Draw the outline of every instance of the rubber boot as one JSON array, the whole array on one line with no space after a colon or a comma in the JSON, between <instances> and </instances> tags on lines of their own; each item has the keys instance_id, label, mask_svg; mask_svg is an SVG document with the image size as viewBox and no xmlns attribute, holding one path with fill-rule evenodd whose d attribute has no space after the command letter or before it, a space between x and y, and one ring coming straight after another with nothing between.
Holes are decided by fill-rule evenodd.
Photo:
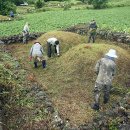
<instances>
[{"instance_id":1,"label":"rubber boot","mask_svg":"<svg viewBox=\"0 0 130 130\"><path fill-rule=\"evenodd\" d=\"M37 62L34 62L34 68L35 68L39 67L37 66Z\"/></svg>"},{"instance_id":2,"label":"rubber boot","mask_svg":"<svg viewBox=\"0 0 130 130\"><path fill-rule=\"evenodd\" d=\"M43 60L42 63L42 67L45 68L46 68L46 60Z\"/></svg>"},{"instance_id":3,"label":"rubber boot","mask_svg":"<svg viewBox=\"0 0 130 130\"><path fill-rule=\"evenodd\" d=\"M92 109L97 110L101 109L100 108L98 103L94 103L96 104L93 104Z\"/></svg>"},{"instance_id":4,"label":"rubber boot","mask_svg":"<svg viewBox=\"0 0 130 130\"><path fill-rule=\"evenodd\" d=\"M51 57L52 50L51 47L50 43L47 42L47 56L50 57Z\"/></svg>"},{"instance_id":5,"label":"rubber boot","mask_svg":"<svg viewBox=\"0 0 130 130\"><path fill-rule=\"evenodd\" d=\"M104 104L108 103L109 99L105 97L104 98L103 104L104 102Z\"/></svg>"}]
</instances>

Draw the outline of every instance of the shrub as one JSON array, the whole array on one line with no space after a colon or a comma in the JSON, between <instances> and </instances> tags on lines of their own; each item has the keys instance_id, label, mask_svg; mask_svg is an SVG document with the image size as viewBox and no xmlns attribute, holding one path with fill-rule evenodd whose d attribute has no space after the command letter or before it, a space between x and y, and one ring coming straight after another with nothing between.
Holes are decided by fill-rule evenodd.
<instances>
[{"instance_id":1,"label":"shrub","mask_svg":"<svg viewBox=\"0 0 130 130\"><path fill-rule=\"evenodd\" d=\"M93 5L94 9L99 9L107 7L107 4L108 0L91 0L91 3L89 0L89 3Z\"/></svg>"},{"instance_id":2,"label":"shrub","mask_svg":"<svg viewBox=\"0 0 130 130\"><path fill-rule=\"evenodd\" d=\"M110 121L112 122L109 122L109 130L118 130L118 126L117 128L118 124L118 119L117 118Z\"/></svg>"},{"instance_id":3,"label":"shrub","mask_svg":"<svg viewBox=\"0 0 130 130\"><path fill-rule=\"evenodd\" d=\"M12 12L16 13L16 6L12 3L8 1L3 1L5 2L1 2L0 9L0 14L4 15L8 15L10 11L14 11Z\"/></svg>"},{"instance_id":4,"label":"shrub","mask_svg":"<svg viewBox=\"0 0 130 130\"><path fill-rule=\"evenodd\" d=\"M12 2L17 6L19 6L19 5L24 3L24 0L10 0ZM9 1L9 0L8 0L8 1Z\"/></svg>"},{"instance_id":5,"label":"shrub","mask_svg":"<svg viewBox=\"0 0 130 130\"><path fill-rule=\"evenodd\" d=\"M42 0L37 0L35 4L35 7L38 8L42 8L44 5L44 1Z\"/></svg>"},{"instance_id":6,"label":"shrub","mask_svg":"<svg viewBox=\"0 0 130 130\"><path fill-rule=\"evenodd\" d=\"M71 4L68 2L66 2L64 6L64 10L69 10L71 8Z\"/></svg>"}]
</instances>

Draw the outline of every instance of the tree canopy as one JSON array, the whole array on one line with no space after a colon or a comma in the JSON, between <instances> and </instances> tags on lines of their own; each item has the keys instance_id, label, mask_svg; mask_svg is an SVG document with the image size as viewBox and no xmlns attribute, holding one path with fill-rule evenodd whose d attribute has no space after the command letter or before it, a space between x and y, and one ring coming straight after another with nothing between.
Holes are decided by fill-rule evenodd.
<instances>
[{"instance_id":1,"label":"tree canopy","mask_svg":"<svg viewBox=\"0 0 130 130\"><path fill-rule=\"evenodd\" d=\"M105 8L108 1L109 0L91 0L91 3L95 9L98 9Z\"/></svg>"},{"instance_id":2,"label":"tree canopy","mask_svg":"<svg viewBox=\"0 0 130 130\"><path fill-rule=\"evenodd\" d=\"M9 14L10 11L16 12L16 7L12 1L10 0L5 0L7 1L3 0L0 0L0 13L1 15L5 15Z\"/></svg>"}]
</instances>

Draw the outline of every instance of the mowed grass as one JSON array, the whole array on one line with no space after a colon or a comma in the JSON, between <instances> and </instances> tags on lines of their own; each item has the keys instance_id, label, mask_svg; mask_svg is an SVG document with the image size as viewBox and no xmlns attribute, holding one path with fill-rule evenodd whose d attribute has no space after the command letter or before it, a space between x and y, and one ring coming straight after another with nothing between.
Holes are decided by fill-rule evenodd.
<instances>
[{"instance_id":1,"label":"mowed grass","mask_svg":"<svg viewBox=\"0 0 130 130\"><path fill-rule=\"evenodd\" d=\"M46 32L48 31L62 29L80 23L87 23L91 21L89 20L95 19L97 22L99 28L108 28L113 31L115 31L130 32L130 7L122 7L118 8L107 9L97 10L76 10L58 11L51 11L36 13L28 14L23 16L24 19L19 21L12 21L8 22L0 23L0 29L1 27L0 33L0 37L3 36L5 36L17 34L22 34L22 29L26 22L29 22L30 24L30 32Z\"/></svg>"},{"instance_id":2,"label":"mowed grass","mask_svg":"<svg viewBox=\"0 0 130 130\"><path fill-rule=\"evenodd\" d=\"M95 44L85 44L85 41L87 41L87 38L76 34L65 32L54 31L45 34L38 39L42 44L46 52L46 39L52 36L57 36L61 43L61 56L57 57L53 55L51 58L47 59L47 67L42 70L41 63L39 63L39 67L36 69L33 68L33 62L29 62L28 55L33 42L26 45L20 44L15 44L10 46L13 55L20 61L22 66L29 72L29 75L35 75L36 80L43 85L43 89L45 89L50 96L53 102L55 107L60 113L63 118L71 119L69 120L74 126L87 122L92 121L93 118L97 113L91 109L91 105L93 102L93 90L96 78L96 73L95 75L94 68L97 60L104 56L105 53L111 48L116 49L119 57L117 61L117 73L114 79L113 83L114 87L123 88L127 89L125 85L125 81L129 78L130 68L129 66L130 62L130 55L128 51L117 46L113 45L109 45L109 42L107 43L98 39ZM102 105L101 111L105 111L111 108L112 103L119 101L121 97L117 95L111 95L110 103L106 105Z\"/></svg>"}]
</instances>

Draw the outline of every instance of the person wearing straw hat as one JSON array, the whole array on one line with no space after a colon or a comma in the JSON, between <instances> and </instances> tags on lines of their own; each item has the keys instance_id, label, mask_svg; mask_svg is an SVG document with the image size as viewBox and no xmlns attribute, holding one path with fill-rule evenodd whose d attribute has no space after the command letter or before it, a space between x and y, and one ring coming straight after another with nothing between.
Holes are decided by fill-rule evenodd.
<instances>
[{"instance_id":1,"label":"person wearing straw hat","mask_svg":"<svg viewBox=\"0 0 130 130\"><path fill-rule=\"evenodd\" d=\"M46 66L46 61L43 57L43 52L44 54L42 45L38 42L37 41L33 43L35 44L31 47L30 52L30 59L33 58L34 63L34 67L37 68L38 67L37 63L40 62L42 62L42 67L45 68Z\"/></svg>"},{"instance_id":2,"label":"person wearing straw hat","mask_svg":"<svg viewBox=\"0 0 130 130\"><path fill-rule=\"evenodd\" d=\"M97 62L95 67L95 71L97 75L97 77L94 89L94 98L95 102L92 107L92 109L97 110L99 110L100 109L99 100L101 93L102 90L103 92L103 100L104 104L108 103L109 99L110 88L111 88L113 77L115 74L116 68L115 59L117 58L116 51L117 50L111 49L110 49L108 53L105 54L104 58L102 58Z\"/></svg>"}]
</instances>

